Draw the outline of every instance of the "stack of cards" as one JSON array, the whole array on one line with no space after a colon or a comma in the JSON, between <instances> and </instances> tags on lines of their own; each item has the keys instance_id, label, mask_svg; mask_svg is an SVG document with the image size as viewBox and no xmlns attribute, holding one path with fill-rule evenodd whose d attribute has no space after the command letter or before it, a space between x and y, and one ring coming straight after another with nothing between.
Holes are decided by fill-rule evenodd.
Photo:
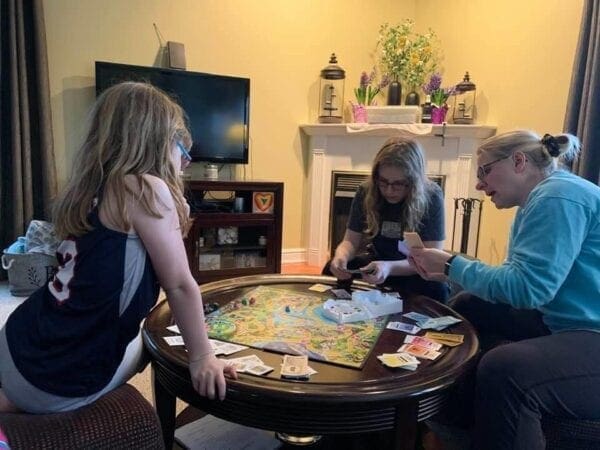
<instances>
[{"instance_id":1,"label":"stack of cards","mask_svg":"<svg viewBox=\"0 0 600 450\"><path fill-rule=\"evenodd\" d=\"M464 335L458 334L442 333L430 332L426 332L424 337L431 340L444 345L452 347L457 346L462 344L464 340Z\"/></svg>"},{"instance_id":2,"label":"stack of cards","mask_svg":"<svg viewBox=\"0 0 600 450\"><path fill-rule=\"evenodd\" d=\"M406 336L404 342L404 343L408 343L420 346L430 350L438 351L442 348L442 344L421 336Z\"/></svg>"},{"instance_id":3,"label":"stack of cards","mask_svg":"<svg viewBox=\"0 0 600 450\"><path fill-rule=\"evenodd\" d=\"M242 357L230 359L220 359L228 365L233 366L237 372L242 372L251 374L256 375L264 375L272 371L274 369L271 367L266 365L258 356L254 355L251 355Z\"/></svg>"},{"instance_id":4,"label":"stack of cards","mask_svg":"<svg viewBox=\"0 0 600 450\"><path fill-rule=\"evenodd\" d=\"M308 357L305 355L296 356L284 355L281 370L281 377L291 379L307 379L316 372L316 371L308 366Z\"/></svg>"},{"instance_id":5,"label":"stack of cards","mask_svg":"<svg viewBox=\"0 0 600 450\"><path fill-rule=\"evenodd\" d=\"M382 363L388 367L396 368L400 368L413 371L416 370L420 362L416 357L407 353L396 353L388 354L384 353L384 354L377 356L377 357Z\"/></svg>"},{"instance_id":6,"label":"stack of cards","mask_svg":"<svg viewBox=\"0 0 600 450\"><path fill-rule=\"evenodd\" d=\"M221 341L212 339L208 339L215 354L216 355L228 355L244 350L248 348L247 346L226 342ZM181 346L185 345L183 338L180 334L176 336L163 336L164 340L171 346Z\"/></svg>"},{"instance_id":7,"label":"stack of cards","mask_svg":"<svg viewBox=\"0 0 600 450\"><path fill-rule=\"evenodd\" d=\"M429 316L415 312L411 312L403 315L403 316L415 321L418 326L423 329L434 329L438 331L442 330L453 324L461 322L461 320L453 316L444 316L433 318Z\"/></svg>"},{"instance_id":8,"label":"stack of cards","mask_svg":"<svg viewBox=\"0 0 600 450\"><path fill-rule=\"evenodd\" d=\"M438 358L441 354L439 351L433 350L411 343L407 343L402 345L396 352L405 352L416 357L430 360L434 360Z\"/></svg>"}]
</instances>

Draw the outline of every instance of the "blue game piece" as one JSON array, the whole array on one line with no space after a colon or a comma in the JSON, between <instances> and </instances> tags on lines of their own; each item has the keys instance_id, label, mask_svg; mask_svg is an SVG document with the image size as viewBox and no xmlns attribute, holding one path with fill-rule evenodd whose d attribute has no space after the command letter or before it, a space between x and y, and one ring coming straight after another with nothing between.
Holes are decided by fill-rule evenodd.
<instances>
[{"instance_id":1,"label":"blue game piece","mask_svg":"<svg viewBox=\"0 0 600 450\"><path fill-rule=\"evenodd\" d=\"M285 312L289 313L290 311L290 307L289 305L285 307Z\"/></svg>"}]
</instances>

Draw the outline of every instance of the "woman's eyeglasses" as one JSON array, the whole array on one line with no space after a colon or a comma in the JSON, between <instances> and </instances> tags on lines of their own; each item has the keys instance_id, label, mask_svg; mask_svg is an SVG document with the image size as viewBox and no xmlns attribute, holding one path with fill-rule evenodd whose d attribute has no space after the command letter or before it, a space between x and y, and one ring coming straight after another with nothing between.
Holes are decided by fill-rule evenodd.
<instances>
[{"instance_id":1,"label":"woman's eyeglasses","mask_svg":"<svg viewBox=\"0 0 600 450\"><path fill-rule=\"evenodd\" d=\"M386 190L388 187L392 189L392 191L399 191L410 187L410 183L407 181L395 181L391 182L383 178L379 177L376 181L378 187L382 190Z\"/></svg>"},{"instance_id":2,"label":"woman's eyeglasses","mask_svg":"<svg viewBox=\"0 0 600 450\"><path fill-rule=\"evenodd\" d=\"M501 161L510 157L512 155L508 155L503 157L482 165L478 167L477 172L477 176L478 180L483 181L484 181L485 177L490 173L493 167L493 165Z\"/></svg>"},{"instance_id":3,"label":"woman's eyeglasses","mask_svg":"<svg viewBox=\"0 0 600 450\"><path fill-rule=\"evenodd\" d=\"M192 160L192 158L190 154L186 148L185 148L181 142L177 141L176 144L181 153L183 158L186 160L191 162Z\"/></svg>"}]
</instances>

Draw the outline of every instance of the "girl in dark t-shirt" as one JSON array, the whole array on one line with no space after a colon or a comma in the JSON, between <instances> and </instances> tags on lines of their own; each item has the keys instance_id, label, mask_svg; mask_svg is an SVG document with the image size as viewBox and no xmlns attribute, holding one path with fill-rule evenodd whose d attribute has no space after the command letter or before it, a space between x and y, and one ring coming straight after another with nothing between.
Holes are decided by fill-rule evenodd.
<instances>
[{"instance_id":1,"label":"girl in dark t-shirt","mask_svg":"<svg viewBox=\"0 0 600 450\"><path fill-rule=\"evenodd\" d=\"M352 203L346 231L343 240L337 247L333 258L324 268L323 273L333 275L342 280L350 280L352 276L347 270L361 268L363 281L374 284L387 286L400 292L404 291L426 295L443 302L447 299L448 291L445 283L426 281L420 278L397 247L405 231L414 231L419 233L426 247L441 249L445 238L444 225L444 203L441 188L426 177L423 151L416 141L396 136L386 141L374 159L370 178L359 189ZM366 247L367 252L361 252Z\"/></svg>"}]
</instances>

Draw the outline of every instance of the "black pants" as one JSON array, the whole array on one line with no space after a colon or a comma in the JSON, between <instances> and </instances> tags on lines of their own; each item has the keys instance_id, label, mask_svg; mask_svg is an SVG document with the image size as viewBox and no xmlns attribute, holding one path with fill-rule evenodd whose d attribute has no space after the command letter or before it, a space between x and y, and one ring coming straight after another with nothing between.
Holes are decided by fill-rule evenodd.
<instances>
[{"instance_id":1,"label":"black pants","mask_svg":"<svg viewBox=\"0 0 600 450\"><path fill-rule=\"evenodd\" d=\"M462 293L452 299L449 305L473 324L480 334L483 354L475 375L469 381L474 384L474 405L469 400L468 378L459 391L464 397L451 399L455 406L473 407L474 424L473 449L514 449L541 450L545 449L545 441L541 427L541 416L548 416L587 419L600 419L600 333L588 331L570 331L551 334L542 321L540 312L528 310L517 310L506 305L492 304L468 293Z\"/></svg>"},{"instance_id":2,"label":"black pants","mask_svg":"<svg viewBox=\"0 0 600 450\"><path fill-rule=\"evenodd\" d=\"M397 291L402 295L406 293L413 293L427 296L436 300L442 303L446 302L449 296L449 286L445 283L424 280L419 275L412 275L408 276L389 276L380 287L386 287L393 291ZM347 263L348 269L357 269L365 266L370 263L373 259L370 255L358 255ZM328 261L322 271L323 275L333 276L330 267L331 261ZM362 277L358 274L353 274L352 277L359 279Z\"/></svg>"}]
</instances>

